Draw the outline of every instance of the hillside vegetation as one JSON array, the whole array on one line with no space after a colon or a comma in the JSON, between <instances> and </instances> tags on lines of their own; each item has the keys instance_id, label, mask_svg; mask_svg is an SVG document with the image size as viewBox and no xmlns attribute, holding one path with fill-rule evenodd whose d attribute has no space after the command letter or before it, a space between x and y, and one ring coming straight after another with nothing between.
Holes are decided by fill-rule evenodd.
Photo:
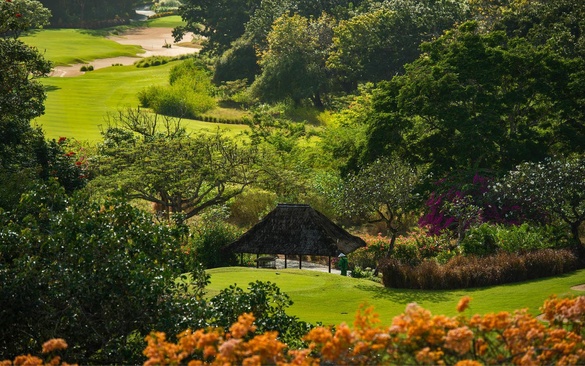
<instances>
[{"instance_id":1,"label":"hillside vegetation","mask_svg":"<svg viewBox=\"0 0 585 366\"><path fill-rule=\"evenodd\" d=\"M15 363L40 363L32 354L44 348L46 361L72 360L81 364L275 363L422 364L582 364L585 353L585 297L570 288L582 281L585 264L585 99L585 3L571 0L497 1L372 0L321 2L302 0L166 0L153 4L155 23L175 26L133 65L99 64L98 58L133 53L137 48L116 45L104 36L156 31L161 28L133 28L131 4L75 1L0 0L0 329L0 358ZM332 221L356 236L357 250L330 239L327 252L315 251L303 240L303 252L279 253L249 245L242 254L229 245L270 213L281 202L321 212L320 222ZM337 266L351 277L315 272L253 269L258 255L285 255L292 260L307 260ZM284 214L273 227L294 227L293 232L281 232L283 242L298 233L315 238L318 233ZM53 64L84 61L73 73L50 74ZM378 326L377 318L361 303L375 304L384 323ZM50 25L92 30L54 29L31 32ZM188 48L166 41L172 31L174 41L190 43ZM350 320L359 308L353 327L336 323ZM319 322L337 325L333 328L316 326Z\"/></svg>"}]
</instances>

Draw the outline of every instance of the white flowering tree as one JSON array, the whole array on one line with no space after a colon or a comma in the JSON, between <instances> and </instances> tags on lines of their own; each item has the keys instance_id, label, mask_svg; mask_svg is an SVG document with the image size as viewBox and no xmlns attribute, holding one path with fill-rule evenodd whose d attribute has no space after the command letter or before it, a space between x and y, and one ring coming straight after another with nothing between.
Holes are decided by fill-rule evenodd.
<instances>
[{"instance_id":1,"label":"white flowering tree","mask_svg":"<svg viewBox=\"0 0 585 366\"><path fill-rule=\"evenodd\" d=\"M393 249L398 231L411 207L417 198L415 190L421 179L421 171L411 167L395 159L383 157L363 167L356 174L351 174L341 182L333 200L339 212L348 216L356 218L371 218L370 222L385 222L391 237L389 252Z\"/></svg>"},{"instance_id":2,"label":"white flowering tree","mask_svg":"<svg viewBox=\"0 0 585 366\"><path fill-rule=\"evenodd\" d=\"M564 223L570 227L571 233L576 242L582 245L579 229L585 219L585 156L557 159L548 159L539 163L524 163L518 166L515 170L510 172L501 180L492 187L500 201L511 201L529 209L545 213L551 220Z\"/></svg>"}]
</instances>

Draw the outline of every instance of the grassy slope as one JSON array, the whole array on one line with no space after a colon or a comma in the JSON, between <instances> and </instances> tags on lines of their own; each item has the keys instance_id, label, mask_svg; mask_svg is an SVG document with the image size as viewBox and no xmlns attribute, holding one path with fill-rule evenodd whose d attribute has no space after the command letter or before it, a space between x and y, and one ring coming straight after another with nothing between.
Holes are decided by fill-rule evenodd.
<instances>
[{"instance_id":1,"label":"grassy slope","mask_svg":"<svg viewBox=\"0 0 585 366\"><path fill-rule=\"evenodd\" d=\"M579 293L569 288L585 282L585 269L567 275L515 284L485 288L448 291L433 291L388 289L371 281L344 277L337 275L306 270L291 269L274 271L274 270L235 267L208 270L211 276L211 283L208 287L208 293L211 297L224 288L235 283L242 287L246 287L248 283L258 280L275 282L295 303L287 312L309 322L322 322L326 324L352 323L356 311L363 302L374 306L384 324L390 324L392 318L402 312L408 303L415 302L436 314L455 315L456 304L462 296L468 295L472 297L470 312L482 314L501 311L510 311L527 307L533 315L539 314L539 308L547 297L553 294L562 295Z\"/></svg>"},{"instance_id":2,"label":"grassy slope","mask_svg":"<svg viewBox=\"0 0 585 366\"><path fill-rule=\"evenodd\" d=\"M36 32L29 36L21 37L22 41L37 48L44 53L45 58L53 62L54 65L65 65L79 63L86 63L96 59L123 56L134 56L145 51L140 46L128 45L123 45L105 38L92 35L87 31L76 29L52 29Z\"/></svg>"},{"instance_id":3,"label":"grassy slope","mask_svg":"<svg viewBox=\"0 0 585 366\"><path fill-rule=\"evenodd\" d=\"M99 141L101 137L99 131L100 126L105 126L104 117L109 113L129 107L138 107L137 93L149 85L162 85L168 82L168 72L174 63L169 63L161 66L146 68L137 68L133 66L122 66L110 67L90 72L78 77L66 78L47 78L42 81L48 87L45 115L33 120L44 129L47 138L72 137L79 140L92 142ZM184 120L185 125L189 131L199 131L204 130L215 131L218 127L227 130L233 135L245 130L247 126L214 124L190 120Z\"/></svg>"},{"instance_id":4,"label":"grassy slope","mask_svg":"<svg viewBox=\"0 0 585 366\"><path fill-rule=\"evenodd\" d=\"M105 124L104 119L107 114L122 108L138 106L137 92L150 85L161 85L167 83L169 70L172 64L162 66L139 69L132 66L118 66L97 70L74 78L49 78L41 80L48 89L45 114L33 122L43 127L48 138L57 138L61 136L72 137L80 140L94 142L100 140L99 128ZM45 57L57 65L91 61L95 59L122 56L134 56L142 49L138 46L125 46L106 39L98 34L106 35L109 31L90 31L70 29L60 29L56 30L43 30L22 38L24 42L45 51ZM190 131L225 129L231 134L235 135L246 129L246 126L214 124L190 120L183 120ZM151 20L142 24L151 27L173 27L182 24L179 15Z\"/></svg>"}]
</instances>

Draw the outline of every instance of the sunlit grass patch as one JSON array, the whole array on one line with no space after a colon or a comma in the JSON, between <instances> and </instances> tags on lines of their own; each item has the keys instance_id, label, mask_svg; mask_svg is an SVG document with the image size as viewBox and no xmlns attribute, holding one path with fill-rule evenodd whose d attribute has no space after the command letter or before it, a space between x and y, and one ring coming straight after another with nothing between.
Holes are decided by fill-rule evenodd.
<instances>
[{"instance_id":1,"label":"sunlit grass patch","mask_svg":"<svg viewBox=\"0 0 585 366\"><path fill-rule=\"evenodd\" d=\"M141 47L134 45L123 45L103 37L93 35L83 30L75 29L49 29L36 32L28 36L21 37L21 40L27 44L38 48L45 58L53 62L54 65L65 65L79 63L85 63L97 59L124 56L134 56L145 51Z\"/></svg>"},{"instance_id":2,"label":"sunlit grass patch","mask_svg":"<svg viewBox=\"0 0 585 366\"><path fill-rule=\"evenodd\" d=\"M327 273L299 269L274 270L236 267L210 269L211 281L208 290L210 296L217 294L220 290L236 283L245 289L249 283L257 280L274 282L295 302L287 313L298 316L302 320L315 323L320 321L326 324L352 323L356 311L363 302L373 306L385 324L390 324L393 317L402 313L408 303L415 302L428 309L434 314L457 315L456 307L459 300L466 295L472 298L469 312L482 314L526 308L534 315L539 314L539 308L551 294L563 295L576 292L569 288L585 282L585 270L577 271L566 275L514 284L484 288L447 291L433 291L394 289L385 288L380 284L368 280L351 278Z\"/></svg>"}]
</instances>

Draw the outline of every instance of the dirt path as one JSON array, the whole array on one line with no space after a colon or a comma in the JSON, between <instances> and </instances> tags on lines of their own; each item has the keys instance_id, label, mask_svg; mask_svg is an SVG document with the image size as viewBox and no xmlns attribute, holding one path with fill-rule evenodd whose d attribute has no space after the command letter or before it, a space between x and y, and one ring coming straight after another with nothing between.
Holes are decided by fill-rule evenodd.
<instances>
[{"instance_id":1,"label":"dirt path","mask_svg":"<svg viewBox=\"0 0 585 366\"><path fill-rule=\"evenodd\" d=\"M136 57L118 57L99 59L86 63L91 65L96 69L108 67L114 64L131 65L142 57L157 56L177 56L199 52L199 48L185 47L175 43L172 36L172 28L136 28L117 36L111 36L107 38L121 44L130 45L138 45L142 47L145 52L137 55ZM84 74L79 69L85 64L74 64L72 65L55 67L50 76L61 77L72 77ZM193 34L187 34L184 39L187 40L191 38ZM164 47L165 44L171 44L170 48Z\"/></svg>"}]
</instances>

